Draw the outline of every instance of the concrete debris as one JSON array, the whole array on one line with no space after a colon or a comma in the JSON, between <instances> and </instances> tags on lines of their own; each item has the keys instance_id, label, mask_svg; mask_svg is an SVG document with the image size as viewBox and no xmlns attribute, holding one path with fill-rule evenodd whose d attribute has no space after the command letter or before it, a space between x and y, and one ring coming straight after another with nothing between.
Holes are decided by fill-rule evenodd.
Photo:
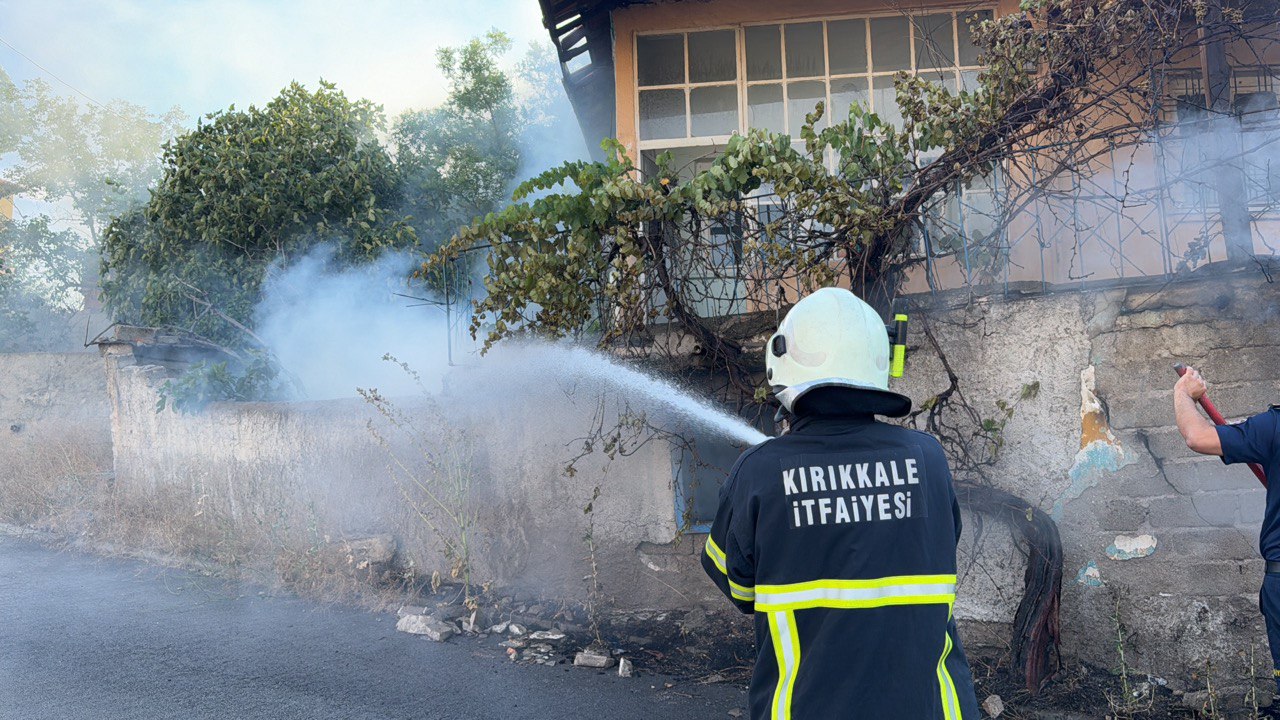
<instances>
[{"instance_id":1,"label":"concrete debris","mask_svg":"<svg viewBox=\"0 0 1280 720\"><path fill-rule=\"evenodd\" d=\"M528 634L528 630L525 626L515 623L510 623L508 629L509 634L513 636L522 636Z\"/></svg>"},{"instance_id":2,"label":"concrete debris","mask_svg":"<svg viewBox=\"0 0 1280 720\"><path fill-rule=\"evenodd\" d=\"M566 639L566 633L555 631L535 631L530 636L531 639L537 641L557 642Z\"/></svg>"},{"instance_id":3,"label":"concrete debris","mask_svg":"<svg viewBox=\"0 0 1280 720\"><path fill-rule=\"evenodd\" d=\"M993 694L988 697L982 704L982 709L991 718L999 718L1004 711L1005 707L1002 699L999 695Z\"/></svg>"},{"instance_id":4,"label":"concrete debris","mask_svg":"<svg viewBox=\"0 0 1280 720\"><path fill-rule=\"evenodd\" d=\"M612 667L616 661L609 654L607 650L593 647L589 647L577 653L574 660L574 665L581 667L600 668L600 669Z\"/></svg>"},{"instance_id":5,"label":"concrete debris","mask_svg":"<svg viewBox=\"0 0 1280 720\"><path fill-rule=\"evenodd\" d=\"M453 626L426 615L407 615L399 619L396 627L398 631L419 635L424 635L433 641L440 642L444 641L456 634L456 630Z\"/></svg>"},{"instance_id":6,"label":"concrete debris","mask_svg":"<svg viewBox=\"0 0 1280 720\"><path fill-rule=\"evenodd\" d=\"M396 542L393 536L388 533L369 537L349 540L345 544L349 563L360 569L365 569L372 565L383 565L390 564L396 551Z\"/></svg>"},{"instance_id":7,"label":"concrete debris","mask_svg":"<svg viewBox=\"0 0 1280 720\"><path fill-rule=\"evenodd\" d=\"M514 648L509 647L506 651L508 658L513 662L519 660L519 652Z\"/></svg>"},{"instance_id":8,"label":"concrete debris","mask_svg":"<svg viewBox=\"0 0 1280 720\"><path fill-rule=\"evenodd\" d=\"M470 634L477 634L482 631L480 625L477 621L477 612L473 611L470 616L463 619L461 626L463 631Z\"/></svg>"},{"instance_id":9,"label":"concrete debris","mask_svg":"<svg viewBox=\"0 0 1280 720\"><path fill-rule=\"evenodd\" d=\"M743 713L741 709L735 708L728 711L728 715L733 718L738 718L742 717Z\"/></svg>"},{"instance_id":10,"label":"concrete debris","mask_svg":"<svg viewBox=\"0 0 1280 720\"><path fill-rule=\"evenodd\" d=\"M1122 561L1146 557L1151 555L1155 552L1158 543L1157 538L1149 534L1144 534L1136 536L1117 535L1112 545L1106 549L1107 556L1113 560Z\"/></svg>"},{"instance_id":11,"label":"concrete debris","mask_svg":"<svg viewBox=\"0 0 1280 720\"><path fill-rule=\"evenodd\" d=\"M499 635L507 633L510 623L505 621L492 625L489 629L489 633Z\"/></svg>"},{"instance_id":12,"label":"concrete debris","mask_svg":"<svg viewBox=\"0 0 1280 720\"><path fill-rule=\"evenodd\" d=\"M1080 569L1076 579L1077 583L1089 587L1100 587L1104 584L1097 566L1096 562L1090 560L1087 564Z\"/></svg>"},{"instance_id":13,"label":"concrete debris","mask_svg":"<svg viewBox=\"0 0 1280 720\"><path fill-rule=\"evenodd\" d=\"M619 659L618 664L618 673L619 677L628 678L633 676L633 663L627 658L624 657Z\"/></svg>"},{"instance_id":14,"label":"concrete debris","mask_svg":"<svg viewBox=\"0 0 1280 720\"><path fill-rule=\"evenodd\" d=\"M409 615L424 615L428 614L429 610L427 607L421 606L401 606L397 611L398 618L402 618Z\"/></svg>"},{"instance_id":15,"label":"concrete debris","mask_svg":"<svg viewBox=\"0 0 1280 720\"><path fill-rule=\"evenodd\" d=\"M499 643L500 646L509 648L522 649L526 648L529 644L523 639L517 638L513 638Z\"/></svg>"},{"instance_id":16,"label":"concrete debris","mask_svg":"<svg viewBox=\"0 0 1280 720\"><path fill-rule=\"evenodd\" d=\"M707 677L702 681L704 684L708 684L721 683L725 681L725 677L722 675L717 673Z\"/></svg>"}]
</instances>

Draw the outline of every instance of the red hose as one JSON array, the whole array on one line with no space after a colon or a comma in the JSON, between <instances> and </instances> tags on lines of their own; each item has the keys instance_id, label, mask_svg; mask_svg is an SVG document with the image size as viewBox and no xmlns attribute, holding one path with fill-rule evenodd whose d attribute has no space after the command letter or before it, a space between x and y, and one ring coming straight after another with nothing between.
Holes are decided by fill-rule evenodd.
<instances>
[{"instance_id":1,"label":"red hose","mask_svg":"<svg viewBox=\"0 0 1280 720\"><path fill-rule=\"evenodd\" d=\"M1208 397L1207 394L1201 396L1198 402L1212 421L1217 425L1226 425L1227 423L1224 417ZM1264 471L1261 466L1255 463L1249 463L1247 464L1264 487L1268 487L1267 479ZM1187 372L1187 365L1179 363L1174 366L1174 368L1180 378Z\"/></svg>"}]
</instances>

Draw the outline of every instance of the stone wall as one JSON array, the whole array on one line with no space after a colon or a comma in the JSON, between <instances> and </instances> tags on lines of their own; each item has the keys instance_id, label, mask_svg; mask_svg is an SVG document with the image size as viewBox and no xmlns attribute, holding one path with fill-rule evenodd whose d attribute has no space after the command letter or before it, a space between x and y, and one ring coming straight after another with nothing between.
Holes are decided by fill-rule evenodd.
<instances>
[{"instance_id":1,"label":"stone wall","mask_svg":"<svg viewBox=\"0 0 1280 720\"><path fill-rule=\"evenodd\" d=\"M448 494L451 480L470 477L468 510L476 514L469 539L475 580L513 591L579 602L586 598L593 547L603 594L620 608L669 607L713 601L714 587L700 580L691 539L678 539L670 447L657 441L612 461L598 454L577 462L571 478L563 470L582 444L576 439L599 406L593 401L576 408L553 388L503 387L492 373L478 379L459 369L444 395L391 400L399 425L361 399L282 403L215 403L195 415L156 410L159 389L174 370L137 357L129 344L108 347L115 444L116 492L143 501L153 497L182 513L215 515L220 528L212 534L241 538L256 536L265 553L271 543L327 543L379 534L395 536L402 565L428 577L435 570L447 577L453 564L429 523L439 523L452 538L454 532L428 494ZM479 406L468 401L482 381L486 392L520 399L501 406Z\"/></svg>"},{"instance_id":2,"label":"stone wall","mask_svg":"<svg viewBox=\"0 0 1280 720\"><path fill-rule=\"evenodd\" d=\"M1118 666L1115 613L1126 629L1125 652L1129 665L1184 687L1202 684L1206 661L1226 677L1247 678L1251 646L1257 650L1259 676L1268 676L1265 632L1256 605L1262 570L1256 543L1265 494L1249 470L1195 455L1185 447L1175 426L1171 396L1176 361L1202 368L1211 385L1211 396L1230 420L1262 411L1280 395L1280 332L1275 331L1280 292L1259 273L1224 274L1167 284L974 303L928 311L938 341L968 398L986 418L1005 418L996 401L1012 405L996 462L976 481L993 483L1034 503L1059 522L1065 555L1062 620L1063 653L1108 667ZM1006 529L988 520L980 528L993 538L979 539L979 518L967 517L958 618L997 622L1011 618L1024 564ZM905 386L919 403L947 387L942 365L917 328Z\"/></svg>"}]
</instances>

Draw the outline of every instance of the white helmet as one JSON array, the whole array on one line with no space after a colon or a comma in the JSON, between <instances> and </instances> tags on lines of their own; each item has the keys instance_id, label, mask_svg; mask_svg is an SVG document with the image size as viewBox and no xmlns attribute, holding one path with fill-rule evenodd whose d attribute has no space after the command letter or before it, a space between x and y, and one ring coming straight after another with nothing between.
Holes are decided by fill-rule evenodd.
<instances>
[{"instance_id":1,"label":"white helmet","mask_svg":"<svg viewBox=\"0 0 1280 720\"><path fill-rule=\"evenodd\" d=\"M793 412L797 401L811 390L822 387L841 387L865 392L868 396L865 409L875 414L897 417L905 416L911 409L911 399L888 389L890 365L890 343L885 323L874 309L848 290L830 287L820 289L799 301L787 314L766 348L766 375L783 407Z\"/></svg>"}]
</instances>

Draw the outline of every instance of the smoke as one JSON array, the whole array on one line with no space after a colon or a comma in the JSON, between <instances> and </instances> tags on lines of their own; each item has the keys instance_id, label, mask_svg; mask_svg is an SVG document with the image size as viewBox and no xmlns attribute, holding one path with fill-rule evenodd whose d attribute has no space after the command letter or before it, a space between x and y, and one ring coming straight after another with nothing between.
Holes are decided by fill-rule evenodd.
<instances>
[{"instance_id":1,"label":"smoke","mask_svg":"<svg viewBox=\"0 0 1280 720\"><path fill-rule=\"evenodd\" d=\"M467 303L457 303L448 311L439 297L410 290L406 279L417 261L408 254L393 254L367 265L345 268L335 266L333 248L325 245L292 264L272 269L264 286L263 299L256 310L258 333L285 371L297 381L302 399L331 399L357 396L357 388L375 388L383 395L439 394L448 390L465 395L468 403L498 406L512 402L559 401L594 409L600 399L610 399L674 430L693 429L744 444L760 443L766 437L739 419L665 381L650 376L575 344L531 341L506 343L483 357L465 329L468 325Z\"/></svg>"}]
</instances>

